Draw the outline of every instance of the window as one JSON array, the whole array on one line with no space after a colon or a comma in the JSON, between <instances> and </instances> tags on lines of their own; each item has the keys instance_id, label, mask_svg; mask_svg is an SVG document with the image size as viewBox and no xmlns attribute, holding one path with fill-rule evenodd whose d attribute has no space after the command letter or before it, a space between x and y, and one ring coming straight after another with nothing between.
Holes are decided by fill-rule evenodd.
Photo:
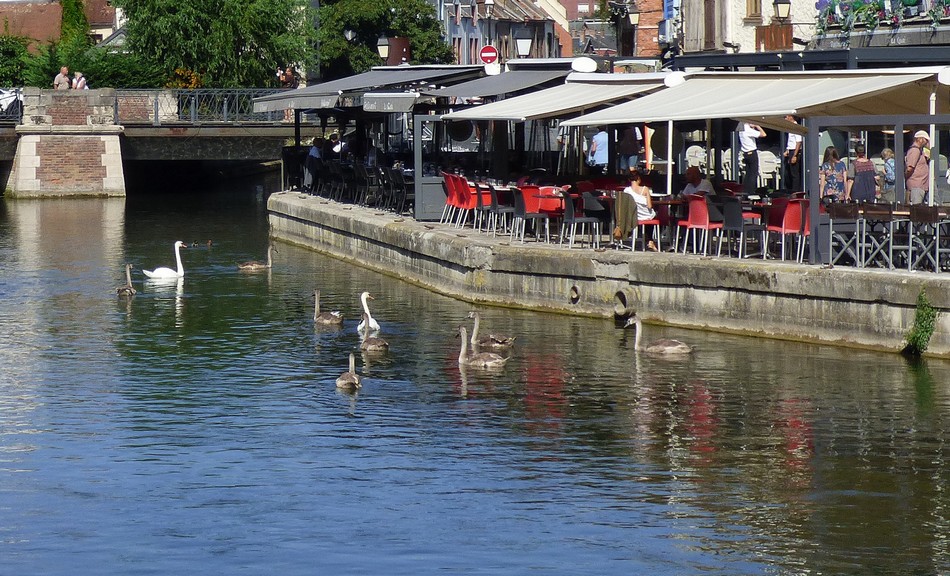
<instances>
[{"instance_id":1,"label":"window","mask_svg":"<svg viewBox=\"0 0 950 576\"><path fill-rule=\"evenodd\" d=\"M577 13L580 14L586 14L590 12L590 8L589 4L578 4L577 7Z\"/></svg>"},{"instance_id":2,"label":"window","mask_svg":"<svg viewBox=\"0 0 950 576\"><path fill-rule=\"evenodd\" d=\"M761 0L746 0L746 18L762 18L762 12L761 8L762 4Z\"/></svg>"}]
</instances>

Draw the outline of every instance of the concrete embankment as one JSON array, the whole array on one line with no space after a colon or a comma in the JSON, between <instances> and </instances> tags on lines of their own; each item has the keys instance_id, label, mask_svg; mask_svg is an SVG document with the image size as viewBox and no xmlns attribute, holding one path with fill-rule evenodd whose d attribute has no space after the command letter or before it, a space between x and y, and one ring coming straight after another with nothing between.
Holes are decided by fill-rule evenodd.
<instances>
[{"instance_id":1,"label":"concrete embankment","mask_svg":"<svg viewBox=\"0 0 950 576\"><path fill-rule=\"evenodd\" d=\"M317 250L463 300L506 306L610 318L617 312L639 311L644 321L741 334L894 351L903 348L905 337L913 323L918 294L924 289L932 305L940 312L927 354L950 358L950 274L813 266L771 261L712 258L690 255L560 247L530 241L509 243L507 236L494 238L483 233L413 219L297 193L275 193L267 200L272 235L277 239Z\"/></svg>"}]
</instances>

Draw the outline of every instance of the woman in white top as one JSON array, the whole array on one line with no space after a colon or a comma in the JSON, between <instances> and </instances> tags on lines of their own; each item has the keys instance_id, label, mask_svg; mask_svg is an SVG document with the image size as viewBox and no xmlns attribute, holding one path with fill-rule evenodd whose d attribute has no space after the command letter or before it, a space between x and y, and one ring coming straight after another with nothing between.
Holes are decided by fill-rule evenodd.
<instances>
[{"instance_id":1,"label":"woman in white top","mask_svg":"<svg viewBox=\"0 0 950 576\"><path fill-rule=\"evenodd\" d=\"M630 171L630 183L622 192L628 194L632 197L636 205L636 214L638 223L656 218L656 213L653 207L651 193L651 188L644 180L642 174L635 169ZM657 250L654 242L651 238L647 246L651 250Z\"/></svg>"}]
</instances>

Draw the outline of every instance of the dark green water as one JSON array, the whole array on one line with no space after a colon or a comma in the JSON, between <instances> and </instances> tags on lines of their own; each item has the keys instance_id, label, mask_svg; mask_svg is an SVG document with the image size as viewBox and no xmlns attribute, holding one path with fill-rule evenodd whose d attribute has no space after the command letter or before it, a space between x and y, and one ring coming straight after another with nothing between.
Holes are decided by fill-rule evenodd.
<instances>
[{"instance_id":1,"label":"dark green water","mask_svg":"<svg viewBox=\"0 0 950 576\"><path fill-rule=\"evenodd\" d=\"M281 243L271 273L240 274L235 263L265 257L267 221L258 204L216 198L198 202L178 196L155 203L95 200L5 203L0 218L0 574L671 574L941 574L950 570L950 477L947 466L950 364L934 360L912 367L897 356L646 326L646 338L675 337L696 346L692 359L672 361L634 354L632 335L609 322L481 307L484 325L518 337L510 362L501 373L459 372L457 329L472 306ZM357 346L358 293L374 293L373 311L392 350L386 356L356 360L366 383L357 398L336 392L334 381ZM145 284L140 269L173 264L172 242L200 243L182 253L187 275L180 285ZM341 330L315 329L312 320L312 290L321 289L324 310L341 310L348 319ZM115 297L126 261L134 263L137 295L129 301Z\"/></svg>"}]
</instances>

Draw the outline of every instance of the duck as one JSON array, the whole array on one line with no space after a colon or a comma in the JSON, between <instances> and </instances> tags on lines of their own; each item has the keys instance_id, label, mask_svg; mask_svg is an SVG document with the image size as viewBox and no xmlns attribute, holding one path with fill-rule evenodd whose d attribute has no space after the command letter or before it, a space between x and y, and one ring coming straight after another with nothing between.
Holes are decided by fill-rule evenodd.
<instances>
[{"instance_id":1,"label":"duck","mask_svg":"<svg viewBox=\"0 0 950 576\"><path fill-rule=\"evenodd\" d=\"M153 270L143 270L144 275L150 279L168 279L183 278L184 274L184 270L180 254L180 249L188 247L181 241L174 242L174 248L177 266L177 271L167 267L160 267Z\"/></svg>"},{"instance_id":2,"label":"duck","mask_svg":"<svg viewBox=\"0 0 950 576\"><path fill-rule=\"evenodd\" d=\"M267 270L272 268L272 252L278 252L272 244L268 246L266 263L258 261L250 261L238 264L238 269L242 271L247 271L249 272Z\"/></svg>"},{"instance_id":3,"label":"duck","mask_svg":"<svg viewBox=\"0 0 950 576\"><path fill-rule=\"evenodd\" d=\"M361 333L362 340L360 346L360 351L371 352L385 352L389 350L389 343L384 339L370 336L370 332L367 326L368 322L367 316L364 312L363 319L364 330Z\"/></svg>"},{"instance_id":4,"label":"duck","mask_svg":"<svg viewBox=\"0 0 950 576\"><path fill-rule=\"evenodd\" d=\"M460 366L465 366L481 368L492 368L503 367L508 359L496 353L490 352L476 352L470 353L468 349L467 331L463 326L459 326L459 335L461 339L461 348L458 360Z\"/></svg>"},{"instance_id":5,"label":"duck","mask_svg":"<svg viewBox=\"0 0 950 576\"><path fill-rule=\"evenodd\" d=\"M134 296L136 293L136 291L132 285L131 274L132 264L128 263L125 265L126 277L127 281L125 285L116 288L116 294L119 296Z\"/></svg>"},{"instance_id":6,"label":"duck","mask_svg":"<svg viewBox=\"0 0 950 576\"><path fill-rule=\"evenodd\" d=\"M482 348L501 350L506 350L512 348L516 337L508 337L496 334L489 334L479 339L478 335L480 326L480 315L476 310L469 313L468 318L474 319L474 324L471 339L471 344L474 350L478 350Z\"/></svg>"},{"instance_id":7,"label":"duck","mask_svg":"<svg viewBox=\"0 0 950 576\"><path fill-rule=\"evenodd\" d=\"M634 347L636 351L643 351L650 354L661 355L686 355L694 352L692 347L680 341L673 339L663 339L657 340L642 348L641 343L642 324L638 315L635 313L625 322L625 327L635 326L636 334Z\"/></svg>"},{"instance_id":8,"label":"duck","mask_svg":"<svg viewBox=\"0 0 950 576\"><path fill-rule=\"evenodd\" d=\"M336 388L349 391L355 391L360 389L362 384L360 375L356 373L355 366L355 354L351 352L349 356L349 370L341 374L336 380Z\"/></svg>"},{"instance_id":9,"label":"duck","mask_svg":"<svg viewBox=\"0 0 950 576\"><path fill-rule=\"evenodd\" d=\"M360 299L363 309L363 318L357 327L357 331L361 334L364 330L364 326L369 326L370 331L377 332L380 330L380 326L376 320L371 315L368 304L368 300L372 300L374 299L367 290L361 293Z\"/></svg>"},{"instance_id":10,"label":"duck","mask_svg":"<svg viewBox=\"0 0 950 576\"><path fill-rule=\"evenodd\" d=\"M203 245L207 247L207 248L211 248L213 244L212 240L207 240L206 243L201 243L197 240L193 242L191 246L195 248L199 247Z\"/></svg>"},{"instance_id":11,"label":"duck","mask_svg":"<svg viewBox=\"0 0 950 576\"><path fill-rule=\"evenodd\" d=\"M314 294L315 301L314 316L314 323L329 326L340 326L343 322L343 317L340 311L321 312L320 307L320 291L315 289Z\"/></svg>"}]
</instances>

